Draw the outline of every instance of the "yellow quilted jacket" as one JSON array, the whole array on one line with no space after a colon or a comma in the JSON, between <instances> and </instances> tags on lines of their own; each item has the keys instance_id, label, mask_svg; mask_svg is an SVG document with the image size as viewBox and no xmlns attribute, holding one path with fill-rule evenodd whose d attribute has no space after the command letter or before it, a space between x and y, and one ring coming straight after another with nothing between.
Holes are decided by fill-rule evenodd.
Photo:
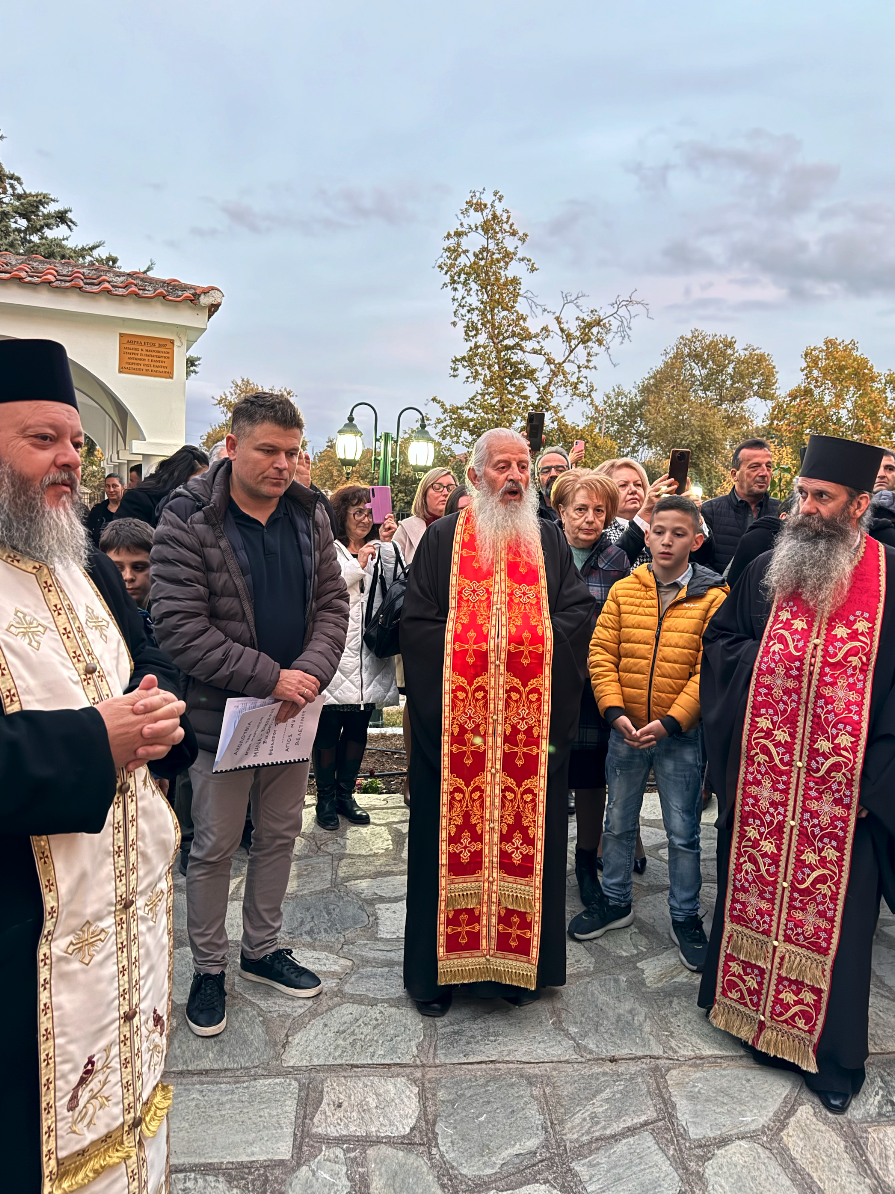
<instances>
[{"instance_id":1,"label":"yellow quilted jacket","mask_svg":"<svg viewBox=\"0 0 895 1194\"><path fill-rule=\"evenodd\" d=\"M689 582L661 616L655 578L646 563L613 585L597 622L589 650L589 670L594 694L601 713L610 707L623 708L636 728L671 714L687 731L700 721L699 676L704 628L729 591L721 576L706 567L695 565Z\"/></svg>"}]
</instances>

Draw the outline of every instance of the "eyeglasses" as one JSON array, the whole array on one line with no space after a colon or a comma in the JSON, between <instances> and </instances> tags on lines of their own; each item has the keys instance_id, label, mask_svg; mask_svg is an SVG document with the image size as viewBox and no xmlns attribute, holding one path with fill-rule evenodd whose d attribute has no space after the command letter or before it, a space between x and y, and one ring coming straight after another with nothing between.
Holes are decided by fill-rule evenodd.
<instances>
[{"instance_id":1,"label":"eyeglasses","mask_svg":"<svg viewBox=\"0 0 895 1194\"><path fill-rule=\"evenodd\" d=\"M351 512L352 518L356 521L361 521L372 520L372 511L368 509L359 509Z\"/></svg>"},{"instance_id":2,"label":"eyeglasses","mask_svg":"<svg viewBox=\"0 0 895 1194\"><path fill-rule=\"evenodd\" d=\"M458 486L454 483L445 483L435 482L430 487L430 491L441 494L446 492L449 493Z\"/></svg>"},{"instance_id":3,"label":"eyeglasses","mask_svg":"<svg viewBox=\"0 0 895 1194\"><path fill-rule=\"evenodd\" d=\"M560 466L544 466L539 468L538 471L539 476L546 476L552 473L562 473L568 470L568 466L564 465Z\"/></svg>"}]
</instances>

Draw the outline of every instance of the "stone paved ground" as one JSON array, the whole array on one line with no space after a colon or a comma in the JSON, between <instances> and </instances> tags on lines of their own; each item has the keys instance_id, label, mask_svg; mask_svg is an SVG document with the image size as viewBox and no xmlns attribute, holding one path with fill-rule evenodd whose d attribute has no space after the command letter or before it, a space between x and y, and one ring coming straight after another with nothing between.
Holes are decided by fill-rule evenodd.
<instances>
[{"instance_id":1,"label":"stone paved ground","mask_svg":"<svg viewBox=\"0 0 895 1194\"><path fill-rule=\"evenodd\" d=\"M458 1001L443 1021L422 1020L402 992L401 971L407 816L399 794L366 798L374 824L330 834L316 828L307 809L286 901L284 934L299 958L325 977L325 991L315 1000L297 1001L236 977L238 944L232 946L226 1033L201 1041L186 1028L183 1009L191 977L182 876L177 876L174 1028L168 1074L177 1089L171 1118L172 1190L176 1194L605 1194L765 1194L880 1194L895 1187L895 918L883 915L875 955L867 1084L845 1118L830 1117L794 1077L752 1065L730 1037L714 1029L695 1006L697 979L681 967L668 937L664 840L656 795L646 797L643 835L650 861L644 876L635 880L635 924L588 945L568 942L568 985L523 1010L498 1002ZM238 943L246 855L240 851L234 862L228 923L231 941ZM711 812L704 823L704 909L713 904L714 835ZM569 915L581 909L570 868L568 898Z\"/></svg>"}]
</instances>

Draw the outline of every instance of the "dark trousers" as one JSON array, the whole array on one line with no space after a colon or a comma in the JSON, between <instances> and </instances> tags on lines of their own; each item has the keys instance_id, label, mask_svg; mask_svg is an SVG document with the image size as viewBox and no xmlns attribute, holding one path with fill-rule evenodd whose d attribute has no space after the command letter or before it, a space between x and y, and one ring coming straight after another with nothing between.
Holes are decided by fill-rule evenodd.
<instances>
[{"instance_id":1,"label":"dark trousers","mask_svg":"<svg viewBox=\"0 0 895 1194\"><path fill-rule=\"evenodd\" d=\"M352 794L366 748L369 724L374 707L323 705L313 750L314 778L318 793L338 783L345 795Z\"/></svg>"}]
</instances>

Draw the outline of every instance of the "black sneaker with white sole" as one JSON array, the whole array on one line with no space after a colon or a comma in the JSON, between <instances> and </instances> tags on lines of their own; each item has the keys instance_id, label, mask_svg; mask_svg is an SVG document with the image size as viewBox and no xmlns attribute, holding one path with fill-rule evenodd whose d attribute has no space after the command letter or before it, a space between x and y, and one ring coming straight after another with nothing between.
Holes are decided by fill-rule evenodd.
<instances>
[{"instance_id":1,"label":"black sneaker with white sole","mask_svg":"<svg viewBox=\"0 0 895 1194\"><path fill-rule=\"evenodd\" d=\"M569 935L578 940L588 940L601 937L607 931L629 926L633 921L632 905L616 905L602 898L574 917L568 928Z\"/></svg>"},{"instance_id":2,"label":"black sneaker with white sole","mask_svg":"<svg viewBox=\"0 0 895 1194\"><path fill-rule=\"evenodd\" d=\"M702 924L702 917L695 914L681 920L672 920L671 938L679 948L679 957L684 966L693 972L702 973L705 965L708 943Z\"/></svg>"},{"instance_id":3,"label":"black sneaker with white sole","mask_svg":"<svg viewBox=\"0 0 895 1194\"><path fill-rule=\"evenodd\" d=\"M322 981L318 976L295 961L291 949L281 948L256 960L249 959L241 952L240 973L243 978L271 986L285 994L300 998L307 998L317 996L322 991Z\"/></svg>"},{"instance_id":4,"label":"black sneaker with white sole","mask_svg":"<svg viewBox=\"0 0 895 1194\"><path fill-rule=\"evenodd\" d=\"M217 974L194 974L187 1005L186 1015L188 1025L194 1034L203 1037L216 1036L226 1028L226 996L224 983L225 975L223 971Z\"/></svg>"}]
</instances>

